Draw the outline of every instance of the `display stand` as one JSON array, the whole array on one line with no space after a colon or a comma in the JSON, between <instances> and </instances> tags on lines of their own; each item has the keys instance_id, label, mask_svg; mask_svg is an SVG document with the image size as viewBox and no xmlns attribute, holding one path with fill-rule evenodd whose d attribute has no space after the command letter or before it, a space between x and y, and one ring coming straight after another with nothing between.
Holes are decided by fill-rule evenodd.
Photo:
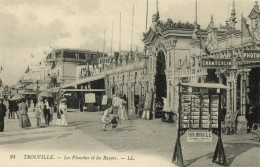
<instances>
[{"instance_id":1,"label":"display stand","mask_svg":"<svg viewBox=\"0 0 260 167\"><path fill-rule=\"evenodd\" d=\"M218 140L212 161L213 163L217 162L219 164L223 165L227 165L226 157L224 151L224 149L221 137L221 123L220 116L221 96L220 89L230 89L222 84L191 84L185 83L187 84L178 84L179 90L179 99L178 118L178 122L177 137L173 154L172 162L179 166L183 167L184 165L182 151L181 146L180 137L185 134L186 131L192 129L203 129L208 131L212 131L212 133L218 136ZM189 94L183 97L183 93L182 86L183 87L201 88L210 90L215 89L215 91L219 88L219 93L212 94L210 91L207 95L202 94L200 95L195 95ZM205 121L205 117L209 119Z\"/></svg>"},{"instance_id":2,"label":"display stand","mask_svg":"<svg viewBox=\"0 0 260 167\"><path fill-rule=\"evenodd\" d=\"M175 145L174 153L173 154L172 163L176 163L175 162L182 167L183 165L184 167L183 160L181 145L180 140L181 132L180 134L181 128L181 115L180 117L182 108L181 102L182 102L181 86L179 84L179 100L178 117L178 122L177 137Z\"/></svg>"}]
</instances>

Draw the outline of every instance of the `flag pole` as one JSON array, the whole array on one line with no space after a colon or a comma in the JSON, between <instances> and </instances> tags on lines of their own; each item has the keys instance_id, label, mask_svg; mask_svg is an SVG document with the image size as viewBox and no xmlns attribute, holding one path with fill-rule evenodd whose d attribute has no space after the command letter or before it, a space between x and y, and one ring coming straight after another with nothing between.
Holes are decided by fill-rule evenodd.
<instances>
[{"instance_id":1,"label":"flag pole","mask_svg":"<svg viewBox=\"0 0 260 167\"><path fill-rule=\"evenodd\" d=\"M148 0L147 1L146 14L146 30L147 32L147 28L148 16Z\"/></svg>"},{"instance_id":2,"label":"flag pole","mask_svg":"<svg viewBox=\"0 0 260 167\"><path fill-rule=\"evenodd\" d=\"M103 48L103 57L104 59L105 46L105 31L107 30L104 30L104 35Z\"/></svg>"},{"instance_id":3,"label":"flag pole","mask_svg":"<svg viewBox=\"0 0 260 167\"><path fill-rule=\"evenodd\" d=\"M196 31L197 27L197 0L195 2L195 27L194 25Z\"/></svg>"},{"instance_id":4,"label":"flag pole","mask_svg":"<svg viewBox=\"0 0 260 167\"><path fill-rule=\"evenodd\" d=\"M119 36L119 57L121 54L121 11L120 13L120 23Z\"/></svg>"},{"instance_id":5,"label":"flag pole","mask_svg":"<svg viewBox=\"0 0 260 167\"><path fill-rule=\"evenodd\" d=\"M134 4L133 4L132 17L132 26L131 39L131 54L132 52L133 38L133 32L134 18Z\"/></svg>"},{"instance_id":6,"label":"flag pole","mask_svg":"<svg viewBox=\"0 0 260 167\"><path fill-rule=\"evenodd\" d=\"M113 53L113 31L114 19L112 22L112 30L111 43L111 57Z\"/></svg>"}]
</instances>

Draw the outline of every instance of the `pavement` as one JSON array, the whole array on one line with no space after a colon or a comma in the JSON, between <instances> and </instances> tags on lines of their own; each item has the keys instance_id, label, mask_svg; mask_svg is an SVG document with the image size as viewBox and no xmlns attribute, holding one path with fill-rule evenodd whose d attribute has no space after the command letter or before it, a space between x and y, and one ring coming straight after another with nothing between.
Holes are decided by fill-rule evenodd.
<instances>
[{"instance_id":1,"label":"pavement","mask_svg":"<svg viewBox=\"0 0 260 167\"><path fill-rule=\"evenodd\" d=\"M154 167L161 166L165 167L170 166L177 166L171 163L174 148L177 134L175 123L167 123L163 122L159 119L152 120L136 119L122 121L120 125L115 129L110 128L106 131L101 131L101 120L102 112L68 112L68 118L69 122L68 127L61 127L55 126L55 116L52 124L48 127L42 128L35 128L36 119L34 118L35 112L30 111L29 116L31 121L32 127L26 130L18 128L19 123L18 119L12 120L5 118L5 132L0 133L0 143L1 157L0 166L26 166L45 166L49 164L57 166L114 166L145 166ZM253 138L251 134L237 134L233 135L222 135L222 139L227 160L229 166L243 167L247 166L254 167L260 166L259 155L259 148L260 144ZM217 138L214 134L212 142L197 143L187 142L186 134L181 137L181 143L184 162L185 166L196 167L211 166L216 167L221 165L211 162L217 142ZM53 159L28 159L27 155L53 155Z\"/></svg>"}]
</instances>

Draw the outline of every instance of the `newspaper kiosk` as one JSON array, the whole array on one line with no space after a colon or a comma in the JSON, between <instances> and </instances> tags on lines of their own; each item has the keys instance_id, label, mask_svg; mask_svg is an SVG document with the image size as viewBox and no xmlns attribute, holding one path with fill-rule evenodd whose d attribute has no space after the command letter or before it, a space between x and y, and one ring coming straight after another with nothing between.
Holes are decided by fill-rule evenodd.
<instances>
[{"instance_id":1,"label":"newspaper kiosk","mask_svg":"<svg viewBox=\"0 0 260 167\"><path fill-rule=\"evenodd\" d=\"M176 163L180 165L180 166L184 166L183 161L182 151L181 147L180 138L188 129L187 136L187 140L193 142L199 141L204 142L212 140L212 133L218 136L218 140L212 162L215 163L218 157L218 163L225 165L227 164L226 158L222 141L221 136L221 122L220 118L221 104L221 94L229 88L223 84L209 83L181 83L178 85L179 89L179 100L177 137L173 154L172 163ZM198 131L196 134L196 130Z\"/></svg>"}]
</instances>

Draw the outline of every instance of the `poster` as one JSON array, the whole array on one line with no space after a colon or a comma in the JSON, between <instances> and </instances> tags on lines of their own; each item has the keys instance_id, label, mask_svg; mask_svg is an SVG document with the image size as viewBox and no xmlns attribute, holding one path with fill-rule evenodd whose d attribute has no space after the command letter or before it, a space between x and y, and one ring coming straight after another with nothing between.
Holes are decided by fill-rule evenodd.
<instances>
[{"instance_id":1,"label":"poster","mask_svg":"<svg viewBox=\"0 0 260 167\"><path fill-rule=\"evenodd\" d=\"M95 93L86 93L85 96L85 103L96 103Z\"/></svg>"},{"instance_id":2,"label":"poster","mask_svg":"<svg viewBox=\"0 0 260 167\"><path fill-rule=\"evenodd\" d=\"M107 95L103 95L102 101L101 105L107 105L108 97Z\"/></svg>"}]
</instances>

